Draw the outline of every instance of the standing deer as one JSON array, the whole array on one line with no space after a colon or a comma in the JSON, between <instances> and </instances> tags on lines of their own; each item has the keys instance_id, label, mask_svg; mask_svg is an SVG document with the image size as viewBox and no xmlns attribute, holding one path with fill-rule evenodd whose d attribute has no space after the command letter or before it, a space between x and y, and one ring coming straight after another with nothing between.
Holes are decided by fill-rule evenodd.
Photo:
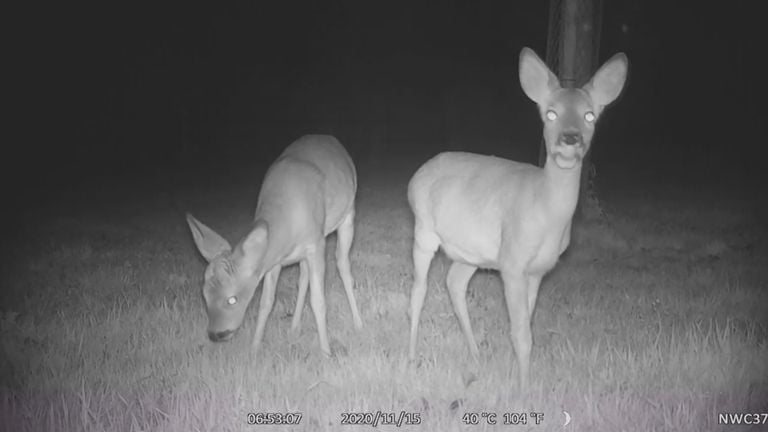
<instances>
[{"instance_id":1,"label":"standing deer","mask_svg":"<svg viewBox=\"0 0 768 432\"><path fill-rule=\"evenodd\" d=\"M524 93L537 104L544 128L547 157L544 168L500 158L461 152L440 153L420 167L408 184L408 199L415 217L413 254L414 276L410 307L411 323L409 357L414 359L420 315L426 294L428 269L436 251L440 246L452 261L447 276L447 286L454 310L476 364L479 360L479 353L470 322L466 301L468 283L478 267L499 270L502 279L511 329L511 336L519 369L519 382L522 389L528 388L531 346L531 319L542 277L555 266L559 256L569 245L572 219L578 200L582 160L589 149L597 120L604 108L618 97L624 85L628 66L626 55L620 53L608 60L582 88L561 88L559 80L530 48L523 48L520 55L519 76Z\"/></svg>"},{"instance_id":2,"label":"standing deer","mask_svg":"<svg viewBox=\"0 0 768 432\"><path fill-rule=\"evenodd\" d=\"M310 289L310 302L316 321L321 349L326 356L331 354L326 327L326 311L324 287L325 267L325 237L336 230L338 236L336 254L337 265L351 309L355 328L362 329L362 323L353 292L354 281L350 271L349 252L354 236L354 202L357 184L355 167L344 147L331 135L307 135L289 145L267 171L260 190L254 221L248 234L233 248L225 239L190 215L186 217L196 245L202 255L209 263L205 271L203 290L209 320L208 335L212 341L228 340L241 325L246 310L260 281L264 280L253 342L254 353L259 350L268 316L273 307L277 282L282 267L298 262L300 270L297 301L292 321L292 330L298 330L308 284Z\"/></svg>"}]
</instances>

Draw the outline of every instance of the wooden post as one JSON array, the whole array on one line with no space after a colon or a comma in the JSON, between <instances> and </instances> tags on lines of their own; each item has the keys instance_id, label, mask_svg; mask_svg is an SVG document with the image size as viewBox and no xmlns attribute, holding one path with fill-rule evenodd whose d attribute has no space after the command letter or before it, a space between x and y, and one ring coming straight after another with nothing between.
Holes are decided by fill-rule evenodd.
<instances>
[{"instance_id":1,"label":"wooden post","mask_svg":"<svg viewBox=\"0 0 768 432\"><path fill-rule=\"evenodd\" d=\"M550 19L548 37L547 64L559 78L563 87L582 87L595 71L598 51L601 20L602 0L550 0ZM590 188L590 176L593 170L590 151L583 160L578 211L579 216L591 217L598 210L589 208L594 203L587 198L592 192ZM542 140L539 156L539 163L542 167L546 160L546 148Z\"/></svg>"}]
</instances>

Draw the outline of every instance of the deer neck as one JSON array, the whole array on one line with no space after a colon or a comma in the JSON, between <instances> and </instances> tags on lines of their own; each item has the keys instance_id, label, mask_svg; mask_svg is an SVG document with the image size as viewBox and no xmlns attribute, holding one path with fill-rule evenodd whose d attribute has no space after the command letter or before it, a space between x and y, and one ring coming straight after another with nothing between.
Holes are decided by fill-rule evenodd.
<instances>
[{"instance_id":1,"label":"deer neck","mask_svg":"<svg viewBox=\"0 0 768 432\"><path fill-rule=\"evenodd\" d=\"M571 169L564 169L559 167L552 156L548 156L543 169L543 199L549 210L551 216L571 220L576 207L579 195L581 171L582 165L580 164Z\"/></svg>"},{"instance_id":2,"label":"deer neck","mask_svg":"<svg viewBox=\"0 0 768 432\"><path fill-rule=\"evenodd\" d=\"M267 208L258 212L253 223L254 227L260 224L266 225L268 234L267 245L261 260L260 266L262 271L266 272L282 262L285 257L296 247L296 239L293 238L294 234L292 227L292 217L279 209Z\"/></svg>"}]
</instances>

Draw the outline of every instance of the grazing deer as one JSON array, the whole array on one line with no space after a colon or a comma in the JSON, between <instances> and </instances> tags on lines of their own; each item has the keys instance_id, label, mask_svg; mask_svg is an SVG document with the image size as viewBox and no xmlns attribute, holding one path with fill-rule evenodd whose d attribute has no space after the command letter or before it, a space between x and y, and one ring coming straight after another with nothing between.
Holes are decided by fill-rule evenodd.
<instances>
[{"instance_id":1,"label":"grazing deer","mask_svg":"<svg viewBox=\"0 0 768 432\"><path fill-rule=\"evenodd\" d=\"M321 349L326 356L331 354L326 327L326 311L324 287L325 267L325 237L334 231L338 234L336 254L337 265L352 312L355 328L362 329L362 323L353 292L354 281L350 271L349 252L354 236L354 202L357 184L356 173L353 162L344 148L334 137L325 135L307 135L289 145L268 170L261 186L254 221L249 232L234 248L221 236L187 213L187 220L197 247L202 255L209 263L205 271L203 290L209 320L208 335L212 341L228 340L242 323L245 312L260 281L264 280L253 342L254 353L259 350L268 316L273 307L277 282L282 267L298 262L300 270L297 301L292 321L292 330L298 330L308 284L311 291L310 302L316 321Z\"/></svg>"},{"instance_id":2,"label":"grazing deer","mask_svg":"<svg viewBox=\"0 0 768 432\"><path fill-rule=\"evenodd\" d=\"M544 129L547 157L544 168L495 157L461 152L444 152L423 164L408 183L408 199L415 217L413 254L414 276L410 307L411 326L409 356L414 359L419 321L427 289L426 279L431 261L439 246L452 261L447 276L447 286L452 303L475 363L479 362L479 353L470 322L466 301L468 283L478 267L499 270L503 282L507 308L511 325L511 336L519 368L520 387L525 390L528 386L530 357L532 347L531 320L542 276L555 266L559 255L569 246L571 223L579 194L581 163L589 148L597 120L604 108L619 96L625 81L628 66L625 54L616 54L598 70L590 82L581 88L561 88L558 79L531 49L525 47L520 54L519 76L523 90L538 106Z\"/></svg>"}]
</instances>

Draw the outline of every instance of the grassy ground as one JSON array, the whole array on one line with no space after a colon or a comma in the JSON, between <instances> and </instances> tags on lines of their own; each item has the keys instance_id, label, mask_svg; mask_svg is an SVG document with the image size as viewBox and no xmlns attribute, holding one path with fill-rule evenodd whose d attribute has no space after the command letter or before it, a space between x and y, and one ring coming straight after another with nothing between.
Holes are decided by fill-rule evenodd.
<instances>
[{"instance_id":1,"label":"grassy ground","mask_svg":"<svg viewBox=\"0 0 768 432\"><path fill-rule=\"evenodd\" d=\"M25 229L13 234L21 240L4 261L0 334L0 429L12 431L102 431L367 430L371 427L341 426L345 413L394 413L420 425L385 426L380 419L379 430L505 430L678 431L747 430L717 424L719 413L768 413L768 308L768 252L766 234L752 201L718 196L701 199L656 188L658 194L605 191L606 222L575 228L575 242L543 284L535 316L531 392L524 397L516 393L516 370L499 276L492 272L479 272L472 280L468 296L470 314L483 357L480 370L470 371L467 349L443 283L448 262L441 255L432 265L429 292L420 327L419 360L406 362L408 326L407 307L411 278L412 217L405 198L405 185L415 166L408 165L386 177L362 176L358 197L356 235L351 257L365 329L353 331L351 316L333 261L334 239L329 240L327 286L332 359L321 356L311 308L306 307L299 335L289 333L290 315L295 305L297 269L283 271L261 353L255 357L248 352L257 308L251 306L244 326L230 343L212 344L205 336L206 321L200 290L203 267L180 211L187 209L232 241L242 235L253 210L258 184L242 187L207 185L193 191L129 196L117 204L84 196L49 211L52 217L30 215ZM299 413L299 426L249 426L259 413ZM563 430L564 410L572 416L571 425ZM527 421L525 425L503 426L505 420ZM87 211L76 210L87 199Z\"/></svg>"}]
</instances>

